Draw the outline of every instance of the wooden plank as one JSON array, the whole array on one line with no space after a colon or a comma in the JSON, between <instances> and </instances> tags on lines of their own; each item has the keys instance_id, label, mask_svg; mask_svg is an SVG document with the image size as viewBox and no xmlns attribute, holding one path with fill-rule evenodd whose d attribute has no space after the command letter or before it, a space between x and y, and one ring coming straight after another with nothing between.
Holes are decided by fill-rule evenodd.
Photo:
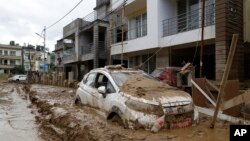
<instances>
[{"instance_id":1,"label":"wooden plank","mask_svg":"<svg viewBox=\"0 0 250 141\"><path fill-rule=\"evenodd\" d=\"M217 117L221 102L221 98L223 97L226 83L229 75L230 70L233 60L236 49L236 47L239 35L238 34L234 34L232 40L228 56L227 63L225 69L225 71L223 75L219 91L218 98L216 104L216 106L214 114L210 127L213 128L214 128L215 120L216 122Z\"/></svg>"},{"instance_id":2,"label":"wooden plank","mask_svg":"<svg viewBox=\"0 0 250 141\"><path fill-rule=\"evenodd\" d=\"M239 123L242 124L249 125L250 123L250 121L248 120L242 119L244 118L239 118L227 115L222 113L222 111L218 111L218 113L217 117L221 120L223 120L228 121L232 123L239 124ZM214 109L210 109L197 106L195 106L199 112L205 114L209 116L213 116L214 114Z\"/></svg>"},{"instance_id":3,"label":"wooden plank","mask_svg":"<svg viewBox=\"0 0 250 141\"><path fill-rule=\"evenodd\" d=\"M201 92L202 95L203 93L203 97L204 95L206 99L211 103L212 103L213 106L216 106L215 102L200 88L191 78L191 82L193 85L194 86Z\"/></svg>"},{"instance_id":4,"label":"wooden plank","mask_svg":"<svg viewBox=\"0 0 250 141\"><path fill-rule=\"evenodd\" d=\"M208 102L206 99L195 86L192 85L192 93L193 103L198 106L205 107L209 107L210 105L209 106L207 102ZM202 85L199 84L205 84L203 83L205 83L205 79L203 78L197 78L199 79L195 79L195 82L198 84L200 85L198 86L202 87Z\"/></svg>"},{"instance_id":5,"label":"wooden plank","mask_svg":"<svg viewBox=\"0 0 250 141\"><path fill-rule=\"evenodd\" d=\"M235 97L229 100L224 102L222 106L222 109L225 110L240 104L245 102L249 102L250 100L250 91L249 91L245 92L245 93Z\"/></svg>"},{"instance_id":6,"label":"wooden plank","mask_svg":"<svg viewBox=\"0 0 250 141\"><path fill-rule=\"evenodd\" d=\"M219 91L219 88L208 80L206 78L206 83L215 90L218 91Z\"/></svg>"},{"instance_id":7,"label":"wooden plank","mask_svg":"<svg viewBox=\"0 0 250 141\"><path fill-rule=\"evenodd\" d=\"M222 102L223 104L225 100L226 101L235 97L239 95L239 81L237 80L228 80L225 87L224 94L222 98ZM242 105L239 105L235 106L225 110L223 110L223 113L228 115L236 117L240 116L241 106Z\"/></svg>"}]
</instances>

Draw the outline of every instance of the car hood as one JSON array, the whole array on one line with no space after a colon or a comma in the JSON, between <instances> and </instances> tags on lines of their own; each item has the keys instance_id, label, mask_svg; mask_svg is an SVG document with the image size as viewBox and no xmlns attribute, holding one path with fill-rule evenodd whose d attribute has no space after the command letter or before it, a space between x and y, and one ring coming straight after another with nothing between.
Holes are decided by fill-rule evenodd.
<instances>
[{"instance_id":1,"label":"car hood","mask_svg":"<svg viewBox=\"0 0 250 141\"><path fill-rule=\"evenodd\" d=\"M149 101L156 103L160 103L162 105L171 105L173 106L178 105L184 105L192 102L192 99L190 95L186 92L179 89L175 87L170 86L166 84L151 78L143 77L140 75L131 75L126 81L120 88L120 91L126 94L127 96L132 97L137 99L141 99L148 102Z\"/></svg>"},{"instance_id":2,"label":"car hood","mask_svg":"<svg viewBox=\"0 0 250 141\"><path fill-rule=\"evenodd\" d=\"M191 104L192 102L192 97L187 93L183 91L179 90L171 90L167 91L158 93L156 92L150 93L140 96L139 96L134 93L132 93L122 92L124 96L130 99L136 100L136 101L150 104L157 105L162 105L163 107L176 106Z\"/></svg>"}]
</instances>

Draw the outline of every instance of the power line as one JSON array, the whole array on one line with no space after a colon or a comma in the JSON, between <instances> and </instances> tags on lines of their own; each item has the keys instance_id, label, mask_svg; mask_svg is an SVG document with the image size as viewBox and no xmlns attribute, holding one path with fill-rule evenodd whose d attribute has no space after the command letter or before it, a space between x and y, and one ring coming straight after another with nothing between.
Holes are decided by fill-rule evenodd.
<instances>
[{"instance_id":1,"label":"power line","mask_svg":"<svg viewBox=\"0 0 250 141\"><path fill-rule=\"evenodd\" d=\"M80 5L80 3L84 0L80 0L72 9L61 18L54 23L49 26L46 28L47 30L55 25L63 19L68 15L79 5Z\"/></svg>"}]
</instances>

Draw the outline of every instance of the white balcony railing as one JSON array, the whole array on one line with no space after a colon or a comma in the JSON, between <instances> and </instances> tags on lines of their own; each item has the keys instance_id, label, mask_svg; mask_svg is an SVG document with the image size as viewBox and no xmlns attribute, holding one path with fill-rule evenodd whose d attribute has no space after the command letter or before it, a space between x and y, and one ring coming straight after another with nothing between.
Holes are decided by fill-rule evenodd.
<instances>
[{"instance_id":1,"label":"white balcony railing","mask_svg":"<svg viewBox=\"0 0 250 141\"><path fill-rule=\"evenodd\" d=\"M196 29L201 27L201 19L202 12L201 14L202 9L200 8L198 9L181 14L180 14L175 17L169 19L163 20L163 36L167 36L179 33ZM209 4L211 5L206 6L205 11L205 26L215 25L215 8L214 4Z\"/></svg>"}]
</instances>

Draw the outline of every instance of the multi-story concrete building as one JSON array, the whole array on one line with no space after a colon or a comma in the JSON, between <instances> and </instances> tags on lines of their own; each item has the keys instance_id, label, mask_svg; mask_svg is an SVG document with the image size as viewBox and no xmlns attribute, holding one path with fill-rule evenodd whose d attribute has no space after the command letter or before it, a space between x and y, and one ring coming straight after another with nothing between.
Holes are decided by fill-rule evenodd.
<instances>
[{"instance_id":1,"label":"multi-story concrete building","mask_svg":"<svg viewBox=\"0 0 250 141\"><path fill-rule=\"evenodd\" d=\"M24 69L26 72L29 71L36 71L36 65L35 67L36 61L36 51L34 47L35 46L30 46L28 47L23 47L23 63Z\"/></svg>"},{"instance_id":2,"label":"multi-story concrete building","mask_svg":"<svg viewBox=\"0 0 250 141\"><path fill-rule=\"evenodd\" d=\"M30 45L26 46L28 47L23 47L23 61L24 69L27 73L27 71L32 71L47 72L48 70L48 64L50 64L50 58L47 52L42 51L40 48ZM41 47L40 45L39 47Z\"/></svg>"},{"instance_id":3,"label":"multi-story concrete building","mask_svg":"<svg viewBox=\"0 0 250 141\"><path fill-rule=\"evenodd\" d=\"M108 43L108 38L107 34L109 25L108 20L107 13L109 5L109 0L96 0L96 6L94 9L94 11L83 18L79 18L67 25L63 29L63 38L57 41L54 52L55 52L56 58L55 66L57 71L64 71L66 74L66 78L68 78L68 72L74 72L74 79L81 79L84 73L88 72L91 69L104 66L107 64L108 53L107 49Z\"/></svg>"},{"instance_id":4,"label":"multi-story concrete building","mask_svg":"<svg viewBox=\"0 0 250 141\"><path fill-rule=\"evenodd\" d=\"M0 44L0 74L4 73L9 74L10 74L12 70L13 70L15 66L20 66L21 68L22 60L22 47L18 46L20 45L15 45L15 43L13 42L11 42L10 45L8 45Z\"/></svg>"},{"instance_id":5,"label":"multi-story concrete building","mask_svg":"<svg viewBox=\"0 0 250 141\"><path fill-rule=\"evenodd\" d=\"M144 65L144 70L150 73L156 68L170 66L181 66L183 61L193 63L196 67L196 76L199 76L200 59L201 21L202 4L200 0L110 0L110 11L115 11L111 19L112 30L111 39L111 56L121 56L122 53L129 58L129 67L139 66L142 62ZM244 79L244 73L243 30L243 0L206 0L205 11L204 46L203 57L203 65L202 74L210 79L221 80L224 69L229 48L231 42L232 34L236 33L239 34L239 38L237 46L237 50L231 71L230 79ZM125 2L124 15L125 24L121 24L122 10L124 9L118 6ZM122 33L124 38L124 43L121 39Z\"/></svg>"}]
</instances>

